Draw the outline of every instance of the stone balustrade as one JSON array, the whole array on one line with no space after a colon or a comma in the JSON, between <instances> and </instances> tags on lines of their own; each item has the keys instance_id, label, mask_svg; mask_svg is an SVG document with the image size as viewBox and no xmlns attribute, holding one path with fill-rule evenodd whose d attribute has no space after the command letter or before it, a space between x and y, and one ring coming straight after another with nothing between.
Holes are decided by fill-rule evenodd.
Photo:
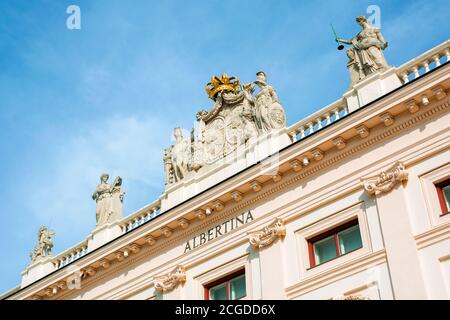
<instances>
[{"instance_id":1,"label":"stone balustrade","mask_svg":"<svg viewBox=\"0 0 450 320\"><path fill-rule=\"evenodd\" d=\"M119 224L122 230L122 233L126 233L147 222L155 218L161 213L160 208L160 199L140 209L131 215L123 219Z\"/></svg>"},{"instance_id":2,"label":"stone balustrade","mask_svg":"<svg viewBox=\"0 0 450 320\"><path fill-rule=\"evenodd\" d=\"M298 122L287 128L287 132L291 138L293 142L300 140L325 127L345 116L348 114L348 109L344 99L340 99L325 107L302 120Z\"/></svg>"},{"instance_id":3,"label":"stone balustrade","mask_svg":"<svg viewBox=\"0 0 450 320\"><path fill-rule=\"evenodd\" d=\"M73 262L82 257L88 252L88 243L86 239L78 244L59 254L52 259L54 265L56 269L58 269Z\"/></svg>"},{"instance_id":4,"label":"stone balustrade","mask_svg":"<svg viewBox=\"0 0 450 320\"><path fill-rule=\"evenodd\" d=\"M450 40L448 40L428 51L413 59L407 62L401 66L397 68L397 74L400 78L404 84L410 81L419 77L424 74L445 63L450 60Z\"/></svg>"}]
</instances>

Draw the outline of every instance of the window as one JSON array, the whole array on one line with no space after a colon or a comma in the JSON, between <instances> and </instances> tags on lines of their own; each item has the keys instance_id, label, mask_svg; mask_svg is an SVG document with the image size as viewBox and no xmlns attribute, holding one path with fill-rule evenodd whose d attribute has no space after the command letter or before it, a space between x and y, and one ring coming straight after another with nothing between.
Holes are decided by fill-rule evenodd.
<instances>
[{"instance_id":1,"label":"window","mask_svg":"<svg viewBox=\"0 0 450 320\"><path fill-rule=\"evenodd\" d=\"M449 213L450 209L450 179L448 179L444 181L435 185L436 187L437 192L441 209L442 215Z\"/></svg>"},{"instance_id":2,"label":"window","mask_svg":"<svg viewBox=\"0 0 450 320\"><path fill-rule=\"evenodd\" d=\"M362 241L358 221L359 220L355 219L338 227L324 233L308 240L310 264L311 268L351 252L360 248L362 248Z\"/></svg>"},{"instance_id":3,"label":"window","mask_svg":"<svg viewBox=\"0 0 450 320\"><path fill-rule=\"evenodd\" d=\"M212 283L205 286L205 300L237 300L242 298L246 296L246 287L245 270L243 269L226 277L220 279Z\"/></svg>"}]
</instances>

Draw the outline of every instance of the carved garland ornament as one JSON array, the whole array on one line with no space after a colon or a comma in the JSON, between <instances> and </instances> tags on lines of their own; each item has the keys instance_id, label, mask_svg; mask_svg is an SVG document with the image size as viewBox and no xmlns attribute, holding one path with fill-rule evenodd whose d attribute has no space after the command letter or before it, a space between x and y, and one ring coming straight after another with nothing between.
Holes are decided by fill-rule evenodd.
<instances>
[{"instance_id":1,"label":"carved garland ornament","mask_svg":"<svg viewBox=\"0 0 450 320\"><path fill-rule=\"evenodd\" d=\"M179 283L184 283L186 280L186 275L184 266L178 265L173 271L166 275L160 276L155 278L155 289L159 292L165 292L170 291L177 287Z\"/></svg>"},{"instance_id":2,"label":"carved garland ornament","mask_svg":"<svg viewBox=\"0 0 450 320\"><path fill-rule=\"evenodd\" d=\"M385 171L383 171L376 176L365 179L361 179L363 183L364 188L370 195L390 192L396 185L408 179L408 174L405 169L405 166L400 162L396 162L394 165Z\"/></svg>"},{"instance_id":3,"label":"carved garland ornament","mask_svg":"<svg viewBox=\"0 0 450 320\"><path fill-rule=\"evenodd\" d=\"M283 238L286 234L286 229L283 222L280 218L276 218L275 221L268 226L264 227L262 230L250 233L249 241L252 246L257 249L270 245L278 238Z\"/></svg>"}]
</instances>

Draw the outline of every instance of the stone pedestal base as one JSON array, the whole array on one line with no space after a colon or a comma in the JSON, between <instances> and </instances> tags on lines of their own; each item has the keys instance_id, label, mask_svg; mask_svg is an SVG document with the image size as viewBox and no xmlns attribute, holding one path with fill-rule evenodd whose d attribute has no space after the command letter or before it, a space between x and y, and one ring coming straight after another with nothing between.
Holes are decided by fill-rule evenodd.
<instances>
[{"instance_id":1,"label":"stone pedestal base","mask_svg":"<svg viewBox=\"0 0 450 320\"><path fill-rule=\"evenodd\" d=\"M381 73L379 72L375 73L367 77L363 80L353 86L353 88L344 94L344 98L346 99L349 112L352 112L361 107L394 90L402 85L401 79L397 76L395 68L392 67Z\"/></svg>"},{"instance_id":2,"label":"stone pedestal base","mask_svg":"<svg viewBox=\"0 0 450 320\"><path fill-rule=\"evenodd\" d=\"M116 238L122 234L121 228L115 223L109 224L104 225L93 230L87 237L88 241L88 252L90 252L112 240Z\"/></svg>"},{"instance_id":3,"label":"stone pedestal base","mask_svg":"<svg viewBox=\"0 0 450 320\"><path fill-rule=\"evenodd\" d=\"M42 258L32 264L25 269L21 274L22 275L21 288L22 288L38 280L47 275L55 270L55 266L51 261L53 257L49 255L48 257Z\"/></svg>"}]
</instances>

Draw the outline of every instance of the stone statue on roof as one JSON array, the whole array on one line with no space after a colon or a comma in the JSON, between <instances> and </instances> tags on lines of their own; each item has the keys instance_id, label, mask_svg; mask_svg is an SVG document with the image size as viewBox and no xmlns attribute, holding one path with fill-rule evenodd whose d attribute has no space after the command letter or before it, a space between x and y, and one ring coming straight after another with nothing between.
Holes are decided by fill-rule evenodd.
<instances>
[{"instance_id":1,"label":"stone statue on roof","mask_svg":"<svg viewBox=\"0 0 450 320\"><path fill-rule=\"evenodd\" d=\"M337 42L351 45L353 47L347 50L347 55L349 58L348 66L350 74L352 85L367 77L367 76L376 72L381 72L389 68L383 52L389 45L382 35L381 30L370 25L366 18L363 16L357 16L356 21L363 29L353 38L349 40L339 38L335 38Z\"/></svg>"}]
</instances>

